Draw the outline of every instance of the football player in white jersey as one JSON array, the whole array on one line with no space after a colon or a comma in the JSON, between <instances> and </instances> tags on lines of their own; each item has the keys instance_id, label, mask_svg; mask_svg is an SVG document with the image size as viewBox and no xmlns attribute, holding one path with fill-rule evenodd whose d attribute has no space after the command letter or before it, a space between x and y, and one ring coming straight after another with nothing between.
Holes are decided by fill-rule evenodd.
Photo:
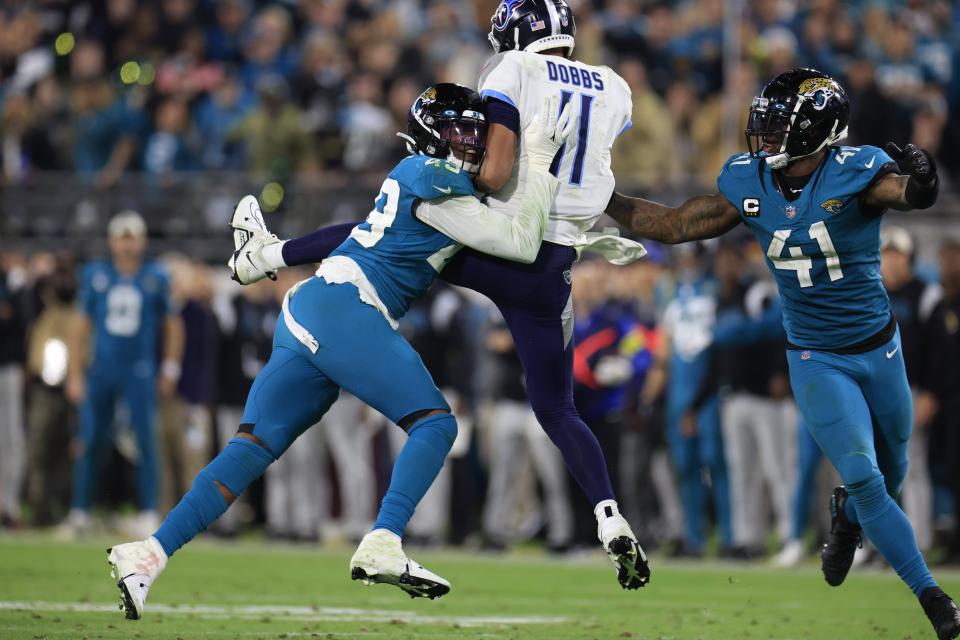
<instances>
[{"instance_id":1,"label":"football player in white jersey","mask_svg":"<svg viewBox=\"0 0 960 640\"><path fill-rule=\"evenodd\" d=\"M525 266L463 249L438 274L445 281L483 293L498 306L510 330L525 371L528 397L540 424L561 452L570 471L594 506L599 538L614 565L622 588L635 589L648 583L650 572L646 558L626 520L619 513L603 452L595 436L579 416L573 402L571 267L581 250L597 251L616 264L625 264L645 255L642 245L610 233L588 233L602 213L615 189L610 165L610 148L617 136L631 125L631 96L625 81L609 68L584 64L572 59L576 29L573 15L564 0L503 0L493 16L489 38L496 52L483 70L479 88L486 100L488 128L486 152L475 182L478 191L488 193L487 205L493 210L515 213L527 184L523 160L528 150L520 133L534 119L546 96L558 96L564 105L573 100L580 114L576 133L557 154L551 167L560 184L536 262ZM282 267L319 262L344 240L356 223L325 228L281 244L266 234L252 238L232 263L237 281L251 283Z\"/></svg>"}]
</instances>

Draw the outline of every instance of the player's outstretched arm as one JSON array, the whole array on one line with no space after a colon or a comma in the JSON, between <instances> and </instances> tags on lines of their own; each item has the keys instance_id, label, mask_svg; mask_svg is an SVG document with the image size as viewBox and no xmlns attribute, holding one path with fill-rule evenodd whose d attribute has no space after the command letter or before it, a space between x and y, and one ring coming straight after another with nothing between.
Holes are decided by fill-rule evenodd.
<instances>
[{"instance_id":1,"label":"player's outstretched arm","mask_svg":"<svg viewBox=\"0 0 960 640\"><path fill-rule=\"evenodd\" d=\"M640 237L671 244L712 238L724 234L740 222L739 211L721 194L697 196L676 207L670 207L640 198L632 198L614 191L605 212L625 228Z\"/></svg>"},{"instance_id":2,"label":"player's outstretched arm","mask_svg":"<svg viewBox=\"0 0 960 640\"><path fill-rule=\"evenodd\" d=\"M892 142L885 146L886 151L899 167L900 174L888 174L876 182L863 196L863 204L880 209L890 208L903 211L928 208L935 203L938 195L939 181L935 162L932 156L925 150L913 144L906 144L902 150Z\"/></svg>"}]
</instances>

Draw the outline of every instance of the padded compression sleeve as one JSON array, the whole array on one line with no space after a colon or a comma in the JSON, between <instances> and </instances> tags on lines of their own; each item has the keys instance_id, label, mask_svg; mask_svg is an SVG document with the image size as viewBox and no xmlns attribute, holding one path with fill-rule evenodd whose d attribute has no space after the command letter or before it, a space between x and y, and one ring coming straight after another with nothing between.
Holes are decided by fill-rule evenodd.
<instances>
[{"instance_id":1,"label":"padded compression sleeve","mask_svg":"<svg viewBox=\"0 0 960 640\"><path fill-rule=\"evenodd\" d=\"M520 136L520 115L518 109L514 106L504 101L490 97L487 103L487 119L490 124L501 124Z\"/></svg>"}]
</instances>

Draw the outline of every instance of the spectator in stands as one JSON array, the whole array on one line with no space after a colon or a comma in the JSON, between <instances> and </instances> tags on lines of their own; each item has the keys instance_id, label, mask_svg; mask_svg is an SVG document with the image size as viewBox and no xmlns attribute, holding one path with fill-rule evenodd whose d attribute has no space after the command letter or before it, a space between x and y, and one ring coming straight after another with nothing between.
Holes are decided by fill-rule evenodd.
<instances>
[{"instance_id":1,"label":"spectator in stands","mask_svg":"<svg viewBox=\"0 0 960 640\"><path fill-rule=\"evenodd\" d=\"M108 79L102 76L80 79L75 82L72 93L72 106L74 141L73 159L78 174L101 188L111 187L135 161L138 135L142 128L140 115L130 108L122 98L117 96Z\"/></svg>"},{"instance_id":2,"label":"spectator in stands","mask_svg":"<svg viewBox=\"0 0 960 640\"><path fill-rule=\"evenodd\" d=\"M639 186L648 187L676 183L680 173L681 151L671 114L666 103L648 84L645 68L637 59L627 59L619 65L618 71L630 87L633 103L632 121L624 130L611 149L613 170L616 175L631 175Z\"/></svg>"},{"instance_id":3,"label":"spectator in stands","mask_svg":"<svg viewBox=\"0 0 960 640\"><path fill-rule=\"evenodd\" d=\"M246 115L227 136L227 142L243 141L246 145L247 167L262 179L286 180L298 173L316 171L315 150L301 110L291 102L288 83L280 75L266 74L257 81L257 93L261 103Z\"/></svg>"},{"instance_id":4,"label":"spectator in stands","mask_svg":"<svg viewBox=\"0 0 960 640\"><path fill-rule=\"evenodd\" d=\"M189 113L187 102L178 98L169 98L161 103L157 109L155 121L155 130L146 140L143 151L143 167L146 172L158 178L169 178L171 173L192 171L198 168L199 164L188 141Z\"/></svg>"},{"instance_id":5,"label":"spectator in stands","mask_svg":"<svg viewBox=\"0 0 960 640\"><path fill-rule=\"evenodd\" d=\"M203 141L200 161L203 168L210 170L238 170L244 167L242 141L230 142L230 132L234 130L254 106L254 96L245 87L234 74L227 74L220 78L218 82L205 97L201 98L193 113L198 135Z\"/></svg>"},{"instance_id":6,"label":"spectator in stands","mask_svg":"<svg viewBox=\"0 0 960 640\"><path fill-rule=\"evenodd\" d=\"M215 13L215 22L206 31L207 52L212 59L225 63L235 64L241 62L243 39L251 9L251 0L222 0L216 4Z\"/></svg>"},{"instance_id":7,"label":"spectator in stands","mask_svg":"<svg viewBox=\"0 0 960 640\"><path fill-rule=\"evenodd\" d=\"M291 17L287 9L279 4L272 4L261 9L254 18L244 46L244 62L241 68L241 76L249 89L259 89L261 81L266 77L278 76L287 82L292 78L296 70L296 55L291 45L292 27Z\"/></svg>"}]
</instances>

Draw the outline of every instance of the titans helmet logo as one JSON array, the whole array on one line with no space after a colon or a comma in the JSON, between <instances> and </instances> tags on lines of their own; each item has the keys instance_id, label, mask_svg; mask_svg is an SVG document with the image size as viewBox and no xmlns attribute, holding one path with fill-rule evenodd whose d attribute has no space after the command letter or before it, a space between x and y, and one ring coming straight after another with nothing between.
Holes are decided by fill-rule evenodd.
<instances>
[{"instance_id":1,"label":"titans helmet logo","mask_svg":"<svg viewBox=\"0 0 960 640\"><path fill-rule=\"evenodd\" d=\"M497 8L491 20L493 27L498 31L502 31L506 28L513 10L523 4L525 0L503 0Z\"/></svg>"},{"instance_id":2,"label":"titans helmet logo","mask_svg":"<svg viewBox=\"0 0 960 640\"><path fill-rule=\"evenodd\" d=\"M831 214L835 214L839 212L843 205L842 201L838 199L829 199L821 203L821 207Z\"/></svg>"},{"instance_id":3,"label":"titans helmet logo","mask_svg":"<svg viewBox=\"0 0 960 640\"><path fill-rule=\"evenodd\" d=\"M810 100L816 110L822 110L826 105L830 98L834 96L838 92L839 88L835 81L830 78L824 77L815 77L804 80L799 86L798 93L804 98Z\"/></svg>"}]
</instances>

